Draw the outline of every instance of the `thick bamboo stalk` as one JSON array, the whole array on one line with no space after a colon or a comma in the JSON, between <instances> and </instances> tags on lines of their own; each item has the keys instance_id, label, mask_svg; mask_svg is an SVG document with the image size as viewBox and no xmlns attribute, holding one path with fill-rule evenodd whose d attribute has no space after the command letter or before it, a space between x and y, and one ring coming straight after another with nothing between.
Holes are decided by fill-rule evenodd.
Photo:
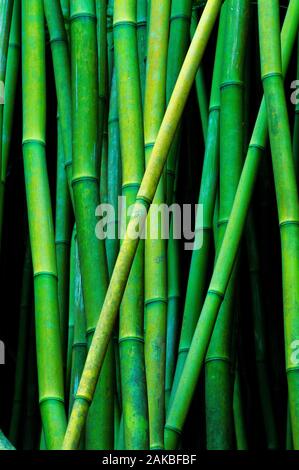
<instances>
[{"instance_id":1,"label":"thick bamboo stalk","mask_svg":"<svg viewBox=\"0 0 299 470\"><path fill-rule=\"evenodd\" d=\"M213 220L216 194L218 186L219 166L219 133L220 111L220 84L223 54L224 37L226 29L226 8L223 6L221 11L213 76L212 88L210 102L209 120L206 147L205 152L199 199L198 203L204 207L202 227L197 215L197 226L195 244L199 242L199 238L202 233L203 241L201 249L192 251L191 264L188 279L184 310L178 352L178 357L172 389L171 400L173 399L191 343L193 335L203 303L206 292L206 280L208 265L209 254L211 249L211 241L213 226Z\"/></svg>"},{"instance_id":2,"label":"thick bamboo stalk","mask_svg":"<svg viewBox=\"0 0 299 470\"><path fill-rule=\"evenodd\" d=\"M10 426L9 438L14 445L17 446L20 433L22 413L24 412L25 405L24 400L24 393L26 353L26 345L28 344L29 328L29 315L31 311L32 291L32 262L29 238L26 243L25 253L23 266L22 285L19 322L18 337L18 345L15 375L15 383L13 403Z\"/></svg>"},{"instance_id":3,"label":"thick bamboo stalk","mask_svg":"<svg viewBox=\"0 0 299 470\"><path fill-rule=\"evenodd\" d=\"M297 311L299 301L298 290L294 287L299 281L299 260L297 255L299 247L299 207L298 194L293 157L291 140L282 75L279 28L279 4L277 0L265 1L259 0L258 5L260 49L261 55L261 70L267 111L272 160L275 184L281 240L282 264L283 298L285 335L286 372L287 376L290 412L295 451L299 449L299 433L298 410L299 405L298 392L299 381L298 366L292 359L294 344L298 337L299 327ZM271 49L269 45L269 30L271 35Z\"/></svg>"},{"instance_id":4,"label":"thick bamboo stalk","mask_svg":"<svg viewBox=\"0 0 299 470\"><path fill-rule=\"evenodd\" d=\"M147 49L147 25L149 5L147 4L147 0L137 0L137 33L138 55L139 64L140 80L142 103L144 104L145 85L146 73Z\"/></svg>"},{"instance_id":5,"label":"thick bamboo stalk","mask_svg":"<svg viewBox=\"0 0 299 470\"><path fill-rule=\"evenodd\" d=\"M61 123L58 116L57 123L57 167L56 190L56 203L55 226L55 238L57 266L58 284L58 295L60 319L60 328L62 349L63 361L65 365L67 357L68 316L69 286L69 257L71 233L71 201L69 193L69 189L65 167L65 161L61 127Z\"/></svg>"},{"instance_id":6,"label":"thick bamboo stalk","mask_svg":"<svg viewBox=\"0 0 299 470\"><path fill-rule=\"evenodd\" d=\"M101 158L103 143L103 134L105 130L105 121L107 102L107 92L108 88L107 75L108 70L107 67L107 20L106 16L107 8L107 0L96 0L97 31L97 40L98 48L97 46L98 60L98 131L98 151L99 165L101 165ZM101 197L101 202L104 202Z\"/></svg>"},{"instance_id":7,"label":"thick bamboo stalk","mask_svg":"<svg viewBox=\"0 0 299 470\"><path fill-rule=\"evenodd\" d=\"M98 108L96 104L98 100L97 39L97 31L95 2L91 0L72 1L71 2L71 41L73 128L73 166L72 183L74 198L80 265L82 280L84 305L85 307L88 344L91 342L108 284L108 276L104 241L98 239L95 235L96 220L95 215L99 200L98 161L97 145L98 141ZM112 447L111 438L113 431L109 432L107 420L112 419L113 408L110 396L104 396L101 390L101 378L97 388L96 396L88 417L86 429L86 449L108 449ZM103 370L103 385L105 389L107 375ZM105 371L109 368L110 355L106 362Z\"/></svg>"},{"instance_id":8,"label":"thick bamboo stalk","mask_svg":"<svg viewBox=\"0 0 299 470\"><path fill-rule=\"evenodd\" d=\"M221 108L220 121L220 186L219 190L220 200L218 226L218 245L221 245L230 215L242 168L244 143L243 107L244 101L244 65L249 15L249 0L226 0L227 15L220 89L220 103ZM233 407L233 391L232 338L234 307L234 296L237 272L237 265L233 272L214 328L205 362L206 412L207 442L207 449L220 450L232 449L234 440Z\"/></svg>"},{"instance_id":9,"label":"thick bamboo stalk","mask_svg":"<svg viewBox=\"0 0 299 470\"><path fill-rule=\"evenodd\" d=\"M43 8L43 0L22 0L22 30L23 38L22 42L23 110L23 154L31 248L33 261L36 327L37 353L40 407L47 446L50 449L60 448L66 424L64 401L62 360L60 337L57 277L54 233L45 155L45 113L46 109L45 96L45 46Z\"/></svg>"},{"instance_id":10,"label":"thick bamboo stalk","mask_svg":"<svg viewBox=\"0 0 299 470\"><path fill-rule=\"evenodd\" d=\"M93 343L89 351L77 394L63 446L64 450L75 448L78 444L89 406L93 396L98 377L112 332L119 307L138 244L138 238L132 236L135 231L136 222L141 228L144 224L145 208L149 206L155 194L167 157L169 149L184 109L185 104L209 38L221 7L221 0L209 0L206 5L181 71L158 134L157 139L140 188L127 230L126 235L121 247L95 333Z\"/></svg>"},{"instance_id":11,"label":"thick bamboo stalk","mask_svg":"<svg viewBox=\"0 0 299 470\"><path fill-rule=\"evenodd\" d=\"M2 147L2 162L1 171L0 194L0 239L1 239L3 219L4 200L5 194L5 189L7 170L11 145L11 139L14 110L15 100L20 59L21 21L21 5L20 0L14 0L13 14L10 32L7 59L7 64L5 74L5 103L3 113Z\"/></svg>"},{"instance_id":12,"label":"thick bamboo stalk","mask_svg":"<svg viewBox=\"0 0 299 470\"><path fill-rule=\"evenodd\" d=\"M167 449L175 448L189 408L217 316L220 307L228 284L238 251L245 222L261 157L266 144L267 134L267 116L265 104L263 99L258 115L249 147L227 228L217 259L207 295L196 328L184 368L167 420L165 430L165 445ZM282 33L283 71L286 72L294 44L299 21L299 3L291 0L287 12Z\"/></svg>"},{"instance_id":13,"label":"thick bamboo stalk","mask_svg":"<svg viewBox=\"0 0 299 470\"><path fill-rule=\"evenodd\" d=\"M61 129L65 163L65 168L71 196L73 199L72 188L72 107L71 84L71 78L70 61L68 44L68 40L64 24L64 19L59 0L44 0L44 9L49 32L54 70L56 90Z\"/></svg>"},{"instance_id":14,"label":"thick bamboo stalk","mask_svg":"<svg viewBox=\"0 0 299 470\"><path fill-rule=\"evenodd\" d=\"M144 171L144 151L142 117L142 106L138 59L136 18L137 14L137 0L115 0L114 9L114 30L115 60L119 121L122 167L122 194L125 199L127 207L134 204ZM148 445L148 433L146 390L144 362L143 321L144 307L143 303L144 293L144 242L139 245L126 287L120 310L119 337L121 387L125 449L146 449ZM122 224L127 224L126 212L123 216Z\"/></svg>"},{"instance_id":15,"label":"thick bamboo stalk","mask_svg":"<svg viewBox=\"0 0 299 470\"><path fill-rule=\"evenodd\" d=\"M150 449L164 449L165 391L165 372L167 296L167 261L166 242L163 231L165 214L157 215L157 208L165 202L165 191L164 178L161 178L153 201L154 209L149 211L147 222L147 236L145 242L145 359L149 415ZM148 40L144 116L145 148L146 163L148 163L155 143L165 110L166 88L166 75L170 13L171 9L171 1L152 0L150 10ZM151 238L151 232L153 225L157 231L157 238ZM159 70L158 75L155 70Z\"/></svg>"}]
</instances>

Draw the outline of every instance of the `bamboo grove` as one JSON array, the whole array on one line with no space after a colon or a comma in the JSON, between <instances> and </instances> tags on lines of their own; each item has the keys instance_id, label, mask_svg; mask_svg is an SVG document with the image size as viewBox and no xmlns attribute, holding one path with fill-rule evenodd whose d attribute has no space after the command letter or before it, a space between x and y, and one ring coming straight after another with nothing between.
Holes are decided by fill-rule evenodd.
<instances>
[{"instance_id":1,"label":"bamboo grove","mask_svg":"<svg viewBox=\"0 0 299 470\"><path fill-rule=\"evenodd\" d=\"M65 450L197 450L299 449L299 92L299 0L12 0L0 0L0 207L1 339L0 449Z\"/></svg>"}]
</instances>

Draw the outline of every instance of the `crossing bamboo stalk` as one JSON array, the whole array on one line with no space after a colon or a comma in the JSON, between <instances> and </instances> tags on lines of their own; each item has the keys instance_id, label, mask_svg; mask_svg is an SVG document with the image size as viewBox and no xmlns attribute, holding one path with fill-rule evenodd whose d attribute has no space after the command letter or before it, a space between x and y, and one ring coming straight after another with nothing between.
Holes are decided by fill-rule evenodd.
<instances>
[{"instance_id":1,"label":"crossing bamboo stalk","mask_svg":"<svg viewBox=\"0 0 299 470\"><path fill-rule=\"evenodd\" d=\"M45 47L43 2L39 0L23 0L22 5L22 54L23 118L23 154L30 238L33 262L36 324L37 357L38 365L39 399L44 431L48 449L59 449L61 445L66 425L66 419L64 405L64 397L62 359L60 335L56 259L53 223L45 154L45 126L46 122L45 83Z\"/></svg>"},{"instance_id":2,"label":"crossing bamboo stalk","mask_svg":"<svg viewBox=\"0 0 299 470\"><path fill-rule=\"evenodd\" d=\"M144 171L144 139L142 117L142 105L138 58L137 33L137 0L115 0L114 7L114 30L115 60L117 92L122 168L122 194L127 208L134 204ZM144 291L144 242L141 242L138 248L126 287L120 308L119 337L120 369L124 435L125 449L144 449L148 447L148 432L143 333ZM122 211L122 224L127 224L127 211Z\"/></svg>"},{"instance_id":3,"label":"crossing bamboo stalk","mask_svg":"<svg viewBox=\"0 0 299 470\"><path fill-rule=\"evenodd\" d=\"M135 230L136 222L142 227L144 223L145 212L144 208L149 206L155 194L167 157L168 152L184 109L185 104L209 38L221 7L221 1L208 1L199 22L197 29L183 65L159 131L154 148L140 187L124 240L119 253L96 330L93 343L89 351L80 383L64 442L63 449L71 449L77 447L88 409L93 396L98 376L109 341L130 270L138 244L138 238L131 237Z\"/></svg>"},{"instance_id":4,"label":"crossing bamboo stalk","mask_svg":"<svg viewBox=\"0 0 299 470\"><path fill-rule=\"evenodd\" d=\"M261 157L265 148L267 136L267 115L264 99L261 104L250 143L227 227L214 269L208 291L193 337L191 345L179 383L168 416L165 428L165 449L175 449L184 423L196 385L213 329L236 258L246 218ZM282 33L282 47L283 69L284 75L288 67L297 32L299 17L299 4L291 0L285 18Z\"/></svg>"}]
</instances>

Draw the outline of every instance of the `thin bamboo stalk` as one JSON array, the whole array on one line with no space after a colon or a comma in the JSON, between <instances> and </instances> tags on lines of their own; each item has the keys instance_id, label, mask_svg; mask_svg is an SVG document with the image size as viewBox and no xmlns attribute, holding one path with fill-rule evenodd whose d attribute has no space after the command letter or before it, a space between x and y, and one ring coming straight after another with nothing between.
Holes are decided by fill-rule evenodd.
<instances>
[{"instance_id":1,"label":"thin bamboo stalk","mask_svg":"<svg viewBox=\"0 0 299 470\"><path fill-rule=\"evenodd\" d=\"M114 4L114 0L108 0L107 9L107 53L108 75L108 79L109 91L111 86L112 80L112 76L114 68L114 52L113 29L113 16Z\"/></svg>"},{"instance_id":2,"label":"thin bamboo stalk","mask_svg":"<svg viewBox=\"0 0 299 470\"><path fill-rule=\"evenodd\" d=\"M108 203L114 208L115 216L114 220L108 222L114 226L111 229L111 233L115 234L115 237L110 237L106 239L106 247L109 277L111 277L119 250L119 240L117 235L119 226L118 213L118 199L121 195L121 179L122 181L121 168L120 139L119 130L119 122L117 100L116 74L114 68L112 80L109 109L108 124Z\"/></svg>"},{"instance_id":3,"label":"thin bamboo stalk","mask_svg":"<svg viewBox=\"0 0 299 470\"><path fill-rule=\"evenodd\" d=\"M5 74L5 103L3 113L2 147L2 161L1 172L0 195L0 239L2 233L3 215L5 191L6 177L11 144L11 139L13 118L16 92L20 58L21 22L21 5L20 0L14 0L14 4L12 20L10 32L7 59L7 64Z\"/></svg>"},{"instance_id":4,"label":"thin bamboo stalk","mask_svg":"<svg viewBox=\"0 0 299 470\"><path fill-rule=\"evenodd\" d=\"M167 296L167 272L166 241L163 236L163 229L165 222L163 212L159 216L156 209L165 202L165 195L164 178L161 178L153 201L155 208L149 210L147 221L147 236L145 242L145 358L149 419L150 441L150 449L164 449L165 395L165 375ZM148 163L155 143L165 110L166 88L166 75L170 13L171 9L171 1L152 0L150 10L147 57L144 115L145 149L146 163ZM157 233L157 237L151 238L151 232L153 225ZM158 75L155 70L159 70Z\"/></svg>"},{"instance_id":5,"label":"thin bamboo stalk","mask_svg":"<svg viewBox=\"0 0 299 470\"><path fill-rule=\"evenodd\" d=\"M76 305L76 293L75 289L76 281L76 266L75 262L76 248L75 240L76 232L76 226L74 226L72 233L71 243L70 250L70 259L69 266L70 264L69 279L69 301L68 324L68 337L67 350L66 373L66 389L68 390L69 385L71 380L72 362L72 354L74 338L74 320Z\"/></svg>"},{"instance_id":6,"label":"thin bamboo stalk","mask_svg":"<svg viewBox=\"0 0 299 470\"><path fill-rule=\"evenodd\" d=\"M207 98L205 80L203 68L204 67L200 66L196 75L195 81L197 97L199 108L202 126L204 141L206 142L208 128L209 110L208 102ZM191 41L193 37L198 23L198 5L193 5L191 17L190 31Z\"/></svg>"},{"instance_id":7,"label":"thin bamboo stalk","mask_svg":"<svg viewBox=\"0 0 299 470\"><path fill-rule=\"evenodd\" d=\"M73 202L72 179L72 107L71 84L71 78L70 61L67 34L65 29L63 16L59 0L44 0L44 9L49 32L54 70L58 108L60 119L61 130L64 153L65 167L71 197Z\"/></svg>"},{"instance_id":8,"label":"thin bamboo stalk","mask_svg":"<svg viewBox=\"0 0 299 470\"><path fill-rule=\"evenodd\" d=\"M14 445L17 447L20 430L21 420L25 405L23 400L24 396L25 369L26 353L26 346L28 343L29 321L29 314L31 311L32 277L32 263L29 239L28 239L26 244L24 260L23 266L22 285L19 322L18 337L18 346L16 363L14 395L9 434L9 438Z\"/></svg>"},{"instance_id":9,"label":"thin bamboo stalk","mask_svg":"<svg viewBox=\"0 0 299 470\"><path fill-rule=\"evenodd\" d=\"M142 119L142 106L138 59L136 18L137 14L137 0L115 0L114 9L114 30L115 60L119 121L122 167L122 194L128 207L134 204L144 171L144 141ZM144 307L143 303L144 293L144 243L140 243L125 290L120 309L119 337L121 388L125 449L146 449L148 445L148 432L146 390L144 362L143 319ZM127 213L124 213L122 223L126 224Z\"/></svg>"},{"instance_id":10,"label":"thin bamboo stalk","mask_svg":"<svg viewBox=\"0 0 299 470\"><path fill-rule=\"evenodd\" d=\"M293 151L295 166L296 176L298 181L299 171L299 103L297 103L295 107L294 123L293 132ZM299 36L298 34L297 49L297 67L296 80L299 80Z\"/></svg>"},{"instance_id":11,"label":"thin bamboo stalk","mask_svg":"<svg viewBox=\"0 0 299 470\"><path fill-rule=\"evenodd\" d=\"M261 157L266 144L267 134L267 115L264 99L260 108L247 154L227 228L218 256L206 298L195 331L179 384L177 388L167 420L165 430L165 445L167 449L175 448L189 408L213 329L236 258L245 222ZM296 1L291 0L286 14L282 34L283 71L286 72L294 44L299 21L299 5Z\"/></svg>"},{"instance_id":12,"label":"thin bamboo stalk","mask_svg":"<svg viewBox=\"0 0 299 470\"><path fill-rule=\"evenodd\" d=\"M248 445L244 415L242 399L242 393L240 379L240 372L236 368L234 387L233 398L233 404L234 426L235 430L236 446L237 450L248 450Z\"/></svg>"},{"instance_id":13,"label":"thin bamboo stalk","mask_svg":"<svg viewBox=\"0 0 299 470\"><path fill-rule=\"evenodd\" d=\"M209 38L221 7L221 0L211 0L207 3L184 63L160 128L154 148L139 190L124 240L119 253L94 337L94 340L88 354L64 442L63 449L74 449L78 444L89 406L93 396L98 377L112 332L114 324L138 244L138 237L134 236L136 222L139 227L143 227L146 213L145 208L149 206L155 194L167 157L168 153L183 111L189 93Z\"/></svg>"},{"instance_id":14,"label":"thin bamboo stalk","mask_svg":"<svg viewBox=\"0 0 299 470\"><path fill-rule=\"evenodd\" d=\"M47 447L51 449L60 448L66 426L64 400L62 359L60 338L57 275L53 223L45 155L45 113L46 109L45 96L45 46L43 8L43 2L39 0L22 0L22 30L23 38L22 42L23 110L23 154L31 247L33 260L36 325L37 352L40 406Z\"/></svg>"},{"instance_id":15,"label":"thin bamboo stalk","mask_svg":"<svg viewBox=\"0 0 299 470\"><path fill-rule=\"evenodd\" d=\"M218 185L219 165L219 133L220 111L220 83L223 53L224 37L226 29L226 9L224 5L221 11L213 76L212 88L210 102L209 121L206 146L199 199L198 203L204 207L203 215L204 219L201 227L201 221L197 219L197 226L195 244L199 242L198 238L202 232L203 240L201 249L193 251L188 279L184 310L179 344L178 355L170 402L172 401L180 378L191 343L194 332L203 303L206 290L205 280L206 280L213 225L213 219L216 194Z\"/></svg>"},{"instance_id":16,"label":"thin bamboo stalk","mask_svg":"<svg viewBox=\"0 0 299 470\"><path fill-rule=\"evenodd\" d=\"M65 161L61 125L60 119L58 115L57 124L57 167L56 192L55 239L57 267L58 283L58 295L60 318L60 329L63 359L64 365L67 359L68 316L69 284L69 256L71 233L71 201L70 197L66 171L65 170Z\"/></svg>"},{"instance_id":17,"label":"thin bamboo stalk","mask_svg":"<svg viewBox=\"0 0 299 470\"><path fill-rule=\"evenodd\" d=\"M246 241L247 247L251 289L255 347L256 366L258 379L259 392L267 441L267 445L268 449L276 449L278 445L278 440L272 400L268 374L268 370L266 356L266 338L264 320L264 313L261 288L261 282L258 251L256 234L252 212L249 211L246 229Z\"/></svg>"},{"instance_id":18,"label":"thin bamboo stalk","mask_svg":"<svg viewBox=\"0 0 299 470\"><path fill-rule=\"evenodd\" d=\"M219 190L220 200L218 226L218 245L221 246L233 203L242 169L244 142L243 108L244 100L244 67L249 15L249 0L226 0L227 15L224 48L225 53L223 59L220 90L220 103L221 108L220 121L220 186ZM214 328L205 362L207 449L220 450L232 449L234 440L233 411L232 338L234 308L234 296L238 264L234 269L217 319Z\"/></svg>"},{"instance_id":19,"label":"thin bamboo stalk","mask_svg":"<svg viewBox=\"0 0 299 470\"><path fill-rule=\"evenodd\" d=\"M97 147L98 139L98 110L95 104L98 100L97 39L97 32L95 2L91 0L83 0L77 1L71 0L71 41L73 128L73 167L72 184L74 197L79 254L83 291L83 296L86 316L87 340L89 346L91 342L108 284L108 276L104 241L98 239L95 235L95 215L99 200L98 161ZM102 376L103 380L99 380L96 395L96 399L91 407L86 426L86 449L108 449L112 447L113 429L110 425L113 418L113 405L111 396L104 396L101 386L106 387L108 378L106 371L110 369L109 361L112 357L109 353Z\"/></svg>"},{"instance_id":20,"label":"thin bamboo stalk","mask_svg":"<svg viewBox=\"0 0 299 470\"><path fill-rule=\"evenodd\" d=\"M299 424L297 419L299 402L298 397L298 387L299 383L298 366L292 359L294 341L298 338L299 330L297 307L299 302L297 289L292 288L298 283L299 275L299 260L297 255L299 247L299 206L298 195L287 110L286 102L283 85L280 48L279 23L279 4L277 0L266 1L258 0L259 33L261 60L261 69L267 112L276 195L281 239L282 265L283 297L285 336L286 371L288 383L288 389L291 420L294 444L294 450L299 449ZM269 48L269 31L271 31L271 48Z\"/></svg>"},{"instance_id":21,"label":"thin bamboo stalk","mask_svg":"<svg viewBox=\"0 0 299 470\"><path fill-rule=\"evenodd\" d=\"M139 66L140 80L142 103L144 106L145 86L146 72L147 50L147 26L148 12L149 8L147 0L138 0L137 5L137 34L138 54Z\"/></svg>"}]
</instances>

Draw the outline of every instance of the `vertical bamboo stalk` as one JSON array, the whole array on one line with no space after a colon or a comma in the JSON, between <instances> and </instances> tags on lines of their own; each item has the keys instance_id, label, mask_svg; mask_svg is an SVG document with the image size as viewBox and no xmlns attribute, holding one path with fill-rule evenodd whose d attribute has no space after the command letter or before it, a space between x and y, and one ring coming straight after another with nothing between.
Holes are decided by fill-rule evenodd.
<instances>
[{"instance_id":1,"label":"vertical bamboo stalk","mask_svg":"<svg viewBox=\"0 0 299 470\"><path fill-rule=\"evenodd\" d=\"M213 225L213 220L216 194L218 186L219 168L219 133L220 111L220 84L223 55L223 47L226 28L226 9L224 4L221 11L218 34L215 61L214 66L212 88L210 102L209 120L207 137L202 176L200 189L199 202L204 208L203 216L205 220L201 221L197 218L197 224L195 244L199 242L199 238L202 233L203 241L201 249L192 251L191 264L188 279L179 345L178 356L170 402L173 399L184 365L189 350L196 325L203 303L206 290L206 280Z\"/></svg>"},{"instance_id":2,"label":"vertical bamboo stalk","mask_svg":"<svg viewBox=\"0 0 299 470\"><path fill-rule=\"evenodd\" d=\"M19 69L21 40L21 5L20 0L14 0L13 14L12 19L10 32L5 75L5 103L3 113L2 146L1 174L0 191L0 238L1 240L3 217L6 176L11 144L11 138L15 100Z\"/></svg>"},{"instance_id":3,"label":"vertical bamboo stalk","mask_svg":"<svg viewBox=\"0 0 299 470\"><path fill-rule=\"evenodd\" d=\"M103 144L103 134L105 130L105 121L107 101L107 36L107 21L106 17L107 9L107 0L96 0L97 31L97 40L98 48L97 46L98 60L98 135L98 156L100 166L102 161L101 157ZM102 198L100 202L104 202Z\"/></svg>"},{"instance_id":4,"label":"vertical bamboo stalk","mask_svg":"<svg viewBox=\"0 0 299 470\"><path fill-rule=\"evenodd\" d=\"M122 167L122 193L127 207L134 204L144 170L143 128L142 123L142 107L138 60L136 19L137 11L137 0L115 0L114 9L114 31L115 59L118 105ZM144 270L144 243L140 243L126 287L120 310L119 337L121 385L125 449L146 449L148 445L148 433L146 391L144 362L143 324ZM126 213L121 217L127 217ZM126 223L125 219L122 223Z\"/></svg>"},{"instance_id":5,"label":"vertical bamboo stalk","mask_svg":"<svg viewBox=\"0 0 299 470\"><path fill-rule=\"evenodd\" d=\"M235 430L236 446L237 450L248 450L248 445L246 432L246 428L243 409L242 398L242 393L240 379L240 373L237 367L235 374L235 378L233 396L233 404L234 426Z\"/></svg>"},{"instance_id":6,"label":"vertical bamboo stalk","mask_svg":"<svg viewBox=\"0 0 299 470\"><path fill-rule=\"evenodd\" d=\"M66 426L66 420L64 402L62 359L60 338L57 278L54 233L45 155L45 113L46 109L45 96L45 46L43 10L43 0L22 0L22 42L23 102L23 150L24 166L30 235L33 263L36 322L36 332L40 407L47 446L50 449L60 448Z\"/></svg>"},{"instance_id":7,"label":"vertical bamboo stalk","mask_svg":"<svg viewBox=\"0 0 299 470\"><path fill-rule=\"evenodd\" d=\"M139 241L136 235L136 226L140 228L139 233L144 225L147 209L154 197L167 157L173 139L196 74L197 69L201 60L209 38L221 7L221 0L208 0L184 63L160 128L155 145L141 184L122 245L118 256L91 347L88 354L64 442L63 449L73 449L78 445L82 428L85 422L90 402L93 397L98 377L112 332L113 327Z\"/></svg>"},{"instance_id":8,"label":"vertical bamboo stalk","mask_svg":"<svg viewBox=\"0 0 299 470\"><path fill-rule=\"evenodd\" d=\"M280 229L282 262L283 298L284 313L286 372L287 376L290 411L294 444L294 449L299 449L299 433L298 410L299 404L298 393L299 379L297 363L293 361L292 357L294 346L299 337L299 327L297 311L299 301L298 290L293 288L299 281L299 260L297 255L299 248L299 208L298 195L287 110L286 102L283 85L280 48L279 23L279 4L277 0L265 1L259 0L258 5L260 49L261 55L261 69L267 112L272 159ZM271 34L271 49L269 45L269 30Z\"/></svg>"},{"instance_id":9,"label":"vertical bamboo stalk","mask_svg":"<svg viewBox=\"0 0 299 470\"><path fill-rule=\"evenodd\" d=\"M28 344L29 322L29 314L31 310L32 278L32 262L29 238L26 243L25 253L23 266L22 285L19 322L18 339L18 345L15 375L15 383L13 403L10 426L9 437L13 444L17 446L18 440L20 433L21 421L22 413L24 409L24 403L23 399L24 395L25 369L26 353L26 345Z\"/></svg>"},{"instance_id":10,"label":"vertical bamboo stalk","mask_svg":"<svg viewBox=\"0 0 299 470\"><path fill-rule=\"evenodd\" d=\"M167 313L167 281L166 242L163 236L164 219L165 215L159 212L159 207L165 202L165 194L164 179L161 178L153 201L154 207L150 209L147 221L147 235L145 243L145 359L149 415L150 449L164 449L165 378L166 317ZM169 22L171 3L167 1L151 0L148 40L144 114L145 149L146 163L149 161L165 111L167 54L168 48ZM152 237L152 229L156 231L157 237ZM158 75L155 70L159 70Z\"/></svg>"},{"instance_id":11,"label":"vertical bamboo stalk","mask_svg":"<svg viewBox=\"0 0 299 470\"><path fill-rule=\"evenodd\" d=\"M208 292L193 337L191 345L185 364L184 369L169 412L165 428L165 445L168 450L176 447L179 437L179 433L183 426L197 382L213 329L236 258L245 222L261 157L266 145L267 133L267 115L264 99L259 111L235 198L229 221L214 269ZM295 0L291 0L286 14L282 34L283 70L285 74L289 62L297 31L299 19L299 5Z\"/></svg>"},{"instance_id":12,"label":"vertical bamboo stalk","mask_svg":"<svg viewBox=\"0 0 299 470\"><path fill-rule=\"evenodd\" d=\"M95 216L96 210L99 203L99 190L97 158L98 128L98 108L96 104L98 100L97 37L96 13L94 0L83 0L77 1L71 0L71 35L73 130L73 167L72 184L74 197L79 254L83 291L83 296L86 316L87 340L90 345L108 284L108 276L104 241L97 238L95 234L96 221ZM106 373L109 368L110 354L105 363L105 367L98 385L94 403L91 407L87 422L86 433L86 449L105 449L112 447L113 426L106 421L113 418L108 414L113 412L111 396L104 396L101 387L101 381L104 388L108 384L109 378Z\"/></svg>"},{"instance_id":13,"label":"vertical bamboo stalk","mask_svg":"<svg viewBox=\"0 0 299 470\"><path fill-rule=\"evenodd\" d=\"M144 106L145 81L146 77L146 67L147 45L147 20L149 7L146 0L137 0L137 34L138 54L139 66L140 80L142 103Z\"/></svg>"},{"instance_id":14,"label":"vertical bamboo stalk","mask_svg":"<svg viewBox=\"0 0 299 470\"><path fill-rule=\"evenodd\" d=\"M56 90L62 138L65 163L65 168L71 197L73 197L72 190L72 114L71 76L69 50L68 47L68 40L64 24L64 20L59 0L44 0L44 9L49 32L50 36L50 40L54 70Z\"/></svg>"}]
</instances>

